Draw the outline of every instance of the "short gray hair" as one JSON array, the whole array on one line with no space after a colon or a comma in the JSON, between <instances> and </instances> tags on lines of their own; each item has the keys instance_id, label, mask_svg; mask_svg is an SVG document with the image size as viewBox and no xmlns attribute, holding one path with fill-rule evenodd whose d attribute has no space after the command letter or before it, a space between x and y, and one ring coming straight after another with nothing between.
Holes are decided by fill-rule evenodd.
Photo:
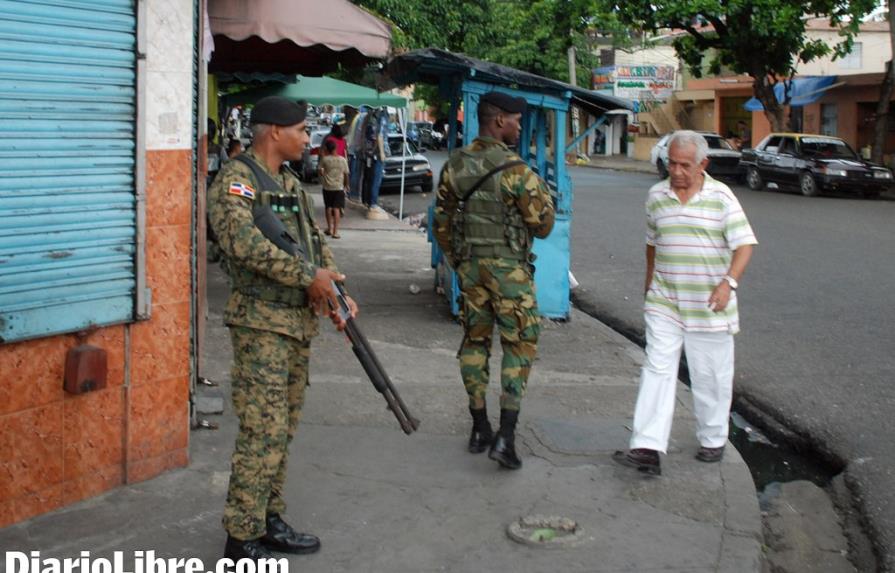
<instances>
[{"instance_id":1,"label":"short gray hair","mask_svg":"<svg viewBox=\"0 0 895 573\"><path fill-rule=\"evenodd\" d=\"M253 140L256 140L263 137L266 133L271 127L271 124L257 123L259 124L252 124L251 129Z\"/></svg>"},{"instance_id":2,"label":"short gray hair","mask_svg":"<svg viewBox=\"0 0 895 573\"><path fill-rule=\"evenodd\" d=\"M677 144L681 145L684 144L693 145L696 150L695 162L699 163L708 157L708 144L704 136L697 132L690 130L678 130L673 133L668 143L668 149L670 150L673 144Z\"/></svg>"}]
</instances>

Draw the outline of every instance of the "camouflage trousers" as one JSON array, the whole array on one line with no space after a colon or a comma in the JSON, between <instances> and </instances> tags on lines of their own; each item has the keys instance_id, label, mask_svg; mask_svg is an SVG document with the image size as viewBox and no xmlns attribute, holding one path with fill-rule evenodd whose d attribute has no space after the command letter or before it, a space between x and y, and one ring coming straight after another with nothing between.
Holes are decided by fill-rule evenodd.
<instances>
[{"instance_id":1,"label":"camouflage trousers","mask_svg":"<svg viewBox=\"0 0 895 573\"><path fill-rule=\"evenodd\" d=\"M456 270L462 294L461 309L461 320L464 326L464 340L458 354L462 379L468 395L470 408L480 409L484 407L490 375L489 363L494 325L498 327L503 353L501 369L501 394L500 405L502 409L519 410L532 364L535 358L540 327L533 278L529 265L507 259L471 259L460 264Z\"/></svg>"},{"instance_id":2,"label":"camouflage trousers","mask_svg":"<svg viewBox=\"0 0 895 573\"><path fill-rule=\"evenodd\" d=\"M286 508L283 495L288 463L288 449L299 423L308 374L310 343L275 333L232 325L230 332L234 355L232 373L232 397L234 410L239 420L239 429L231 462L231 473L223 520L224 527L232 537L243 540L258 538L266 533L266 513L284 513Z\"/></svg>"}]
</instances>

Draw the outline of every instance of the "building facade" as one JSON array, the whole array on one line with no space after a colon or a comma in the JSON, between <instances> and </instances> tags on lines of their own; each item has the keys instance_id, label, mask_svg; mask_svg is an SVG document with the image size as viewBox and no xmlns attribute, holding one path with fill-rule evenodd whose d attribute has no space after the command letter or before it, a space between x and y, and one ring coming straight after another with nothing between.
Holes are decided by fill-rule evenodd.
<instances>
[{"instance_id":1,"label":"building facade","mask_svg":"<svg viewBox=\"0 0 895 573\"><path fill-rule=\"evenodd\" d=\"M8 5L0 19L5 41L0 48L0 128L5 144L0 154L0 528L125 484L137 482L188 463L189 403L194 336L196 162L195 74L197 2L177 0L24 0ZM73 393L65 390L66 362L87 345L105 352L105 384L88 385Z\"/></svg>"},{"instance_id":2,"label":"building facade","mask_svg":"<svg viewBox=\"0 0 895 573\"><path fill-rule=\"evenodd\" d=\"M866 149L871 142L875 121L875 113L886 64L892 56L888 22L868 22L861 25L859 34L855 37L852 53L836 60L829 56L807 63L799 63L795 79L797 83L807 78L828 77L827 84L799 99L801 104L787 107L794 131L832 135L842 138L857 150ZM747 111L744 106L753 96L752 77L728 75L707 78L688 78L683 89L675 93L672 104L678 110L683 109L687 120L682 127L714 131L723 135L739 135L737 125L742 121L748 125L751 145L758 144L772 129L763 111ZM824 18L807 21L807 38L822 40L831 46L841 40L838 33ZM895 121L890 120L884 153L890 166L895 149ZM680 118L681 112L672 113Z\"/></svg>"}]
</instances>

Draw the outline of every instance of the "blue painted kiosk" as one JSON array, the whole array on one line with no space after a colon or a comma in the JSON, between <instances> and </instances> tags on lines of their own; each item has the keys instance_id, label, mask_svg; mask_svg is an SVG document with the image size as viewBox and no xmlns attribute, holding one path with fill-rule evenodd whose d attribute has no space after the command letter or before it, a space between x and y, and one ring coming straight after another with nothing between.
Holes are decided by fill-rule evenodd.
<instances>
[{"instance_id":1,"label":"blue painted kiosk","mask_svg":"<svg viewBox=\"0 0 895 573\"><path fill-rule=\"evenodd\" d=\"M428 48L409 52L391 59L385 71L385 76L396 85L402 86L417 83L437 84L441 96L451 102L449 148L453 148L458 138L457 112L462 103L464 122L462 137L463 146L471 143L478 133L477 112L479 98L489 91L501 91L526 100L529 107L522 121L522 131L518 152L546 181L555 194L556 222L552 233L545 239L535 241L534 252L537 257L535 277L539 307L542 315L555 319L568 319L570 315L570 237L573 203L572 183L566 169L565 156L604 121L605 112L618 109L633 110L631 101L610 96L507 67L441 50ZM436 280L445 290L453 313L457 315L459 289L455 275L443 262L440 250L432 235L430 227L429 239L432 244L432 265L437 269ZM566 137L569 128L568 115L573 105L598 119L575 139L567 144ZM432 206L428 219L432 221Z\"/></svg>"}]
</instances>

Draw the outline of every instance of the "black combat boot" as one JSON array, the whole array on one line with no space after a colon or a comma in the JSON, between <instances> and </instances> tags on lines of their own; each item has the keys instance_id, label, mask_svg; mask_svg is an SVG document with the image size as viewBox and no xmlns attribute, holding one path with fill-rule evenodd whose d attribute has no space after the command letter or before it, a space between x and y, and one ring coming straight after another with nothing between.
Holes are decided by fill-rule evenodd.
<instances>
[{"instance_id":1,"label":"black combat boot","mask_svg":"<svg viewBox=\"0 0 895 573\"><path fill-rule=\"evenodd\" d=\"M242 559L249 559L255 561L272 557L272 555L265 546L261 543L261 539L243 540L236 539L228 535L223 556L237 562Z\"/></svg>"},{"instance_id":2,"label":"black combat boot","mask_svg":"<svg viewBox=\"0 0 895 573\"><path fill-rule=\"evenodd\" d=\"M470 453L481 453L486 450L493 440L493 431L487 416L487 411L484 406L482 409L476 409L470 408L469 410L473 420L473 426L469 440L468 449Z\"/></svg>"},{"instance_id":3,"label":"black combat boot","mask_svg":"<svg viewBox=\"0 0 895 573\"><path fill-rule=\"evenodd\" d=\"M515 429L519 412L515 410L511 410L501 409L500 420L500 428L494 441L491 446L489 453L489 458L498 462L502 467L513 470L518 469L522 466L522 462L516 453L514 445L515 439Z\"/></svg>"},{"instance_id":4,"label":"black combat boot","mask_svg":"<svg viewBox=\"0 0 895 573\"><path fill-rule=\"evenodd\" d=\"M319 550L321 545L319 538L311 534L298 532L285 522L278 513L268 513L266 519L267 532L259 541L267 548L279 552L297 554L306 554L313 553Z\"/></svg>"}]
</instances>

